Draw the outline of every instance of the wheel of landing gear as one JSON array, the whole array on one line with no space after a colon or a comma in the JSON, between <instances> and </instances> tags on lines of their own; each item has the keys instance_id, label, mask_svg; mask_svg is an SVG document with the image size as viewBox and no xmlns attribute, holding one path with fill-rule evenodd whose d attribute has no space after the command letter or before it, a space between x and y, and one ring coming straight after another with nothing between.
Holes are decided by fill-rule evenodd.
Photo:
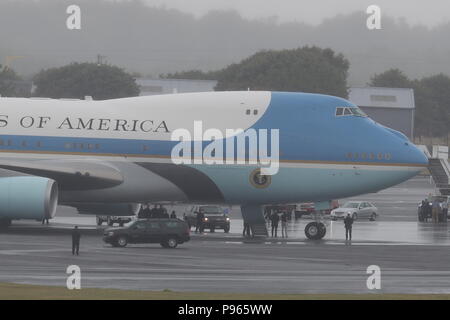
<instances>
[{"instance_id":1,"label":"wheel of landing gear","mask_svg":"<svg viewBox=\"0 0 450 320\"><path fill-rule=\"evenodd\" d=\"M316 222L312 222L308 224L307 224L305 228L305 234L308 239L315 240L319 240L323 238L325 236L326 232L326 228L324 224L322 223Z\"/></svg>"},{"instance_id":2,"label":"wheel of landing gear","mask_svg":"<svg viewBox=\"0 0 450 320\"><path fill-rule=\"evenodd\" d=\"M326 232L326 227L323 223L319 223L320 233L320 238L318 239L322 239L325 236Z\"/></svg>"}]
</instances>

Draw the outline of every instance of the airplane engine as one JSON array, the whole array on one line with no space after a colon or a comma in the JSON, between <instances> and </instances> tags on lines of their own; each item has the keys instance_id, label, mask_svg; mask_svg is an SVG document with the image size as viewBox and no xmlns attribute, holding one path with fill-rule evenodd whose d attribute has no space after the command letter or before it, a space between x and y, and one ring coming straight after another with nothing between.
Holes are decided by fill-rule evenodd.
<instances>
[{"instance_id":1,"label":"airplane engine","mask_svg":"<svg viewBox=\"0 0 450 320\"><path fill-rule=\"evenodd\" d=\"M90 204L80 204L72 205L77 209L79 214L84 214L114 216L129 216L136 215L140 211L141 205L136 203L114 203L110 204L106 203L92 203Z\"/></svg>"},{"instance_id":2,"label":"airplane engine","mask_svg":"<svg viewBox=\"0 0 450 320\"><path fill-rule=\"evenodd\" d=\"M44 218L54 218L58 201L58 186L56 181L47 178L30 176L20 176L18 177L6 177L0 178L0 219L8 219L12 220L21 219L30 219L41 220Z\"/></svg>"}]
</instances>

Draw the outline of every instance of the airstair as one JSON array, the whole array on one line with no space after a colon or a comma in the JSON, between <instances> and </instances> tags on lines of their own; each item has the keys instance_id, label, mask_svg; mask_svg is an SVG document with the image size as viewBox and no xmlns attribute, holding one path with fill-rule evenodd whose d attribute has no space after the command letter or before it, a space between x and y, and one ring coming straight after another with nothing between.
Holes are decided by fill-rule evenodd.
<instances>
[{"instance_id":1,"label":"airstair","mask_svg":"<svg viewBox=\"0 0 450 320\"><path fill-rule=\"evenodd\" d=\"M450 166L448 161L449 149L447 146L440 146L436 145L432 147L432 151L430 154L428 147L424 146L418 146L427 156L429 160L429 164L428 168L435 184L441 195L445 195L450 196Z\"/></svg>"},{"instance_id":2,"label":"airstair","mask_svg":"<svg viewBox=\"0 0 450 320\"><path fill-rule=\"evenodd\" d=\"M254 223L256 224L251 224L252 235L255 236L264 236L262 237L268 236L268 232L267 227L265 223Z\"/></svg>"}]
</instances>

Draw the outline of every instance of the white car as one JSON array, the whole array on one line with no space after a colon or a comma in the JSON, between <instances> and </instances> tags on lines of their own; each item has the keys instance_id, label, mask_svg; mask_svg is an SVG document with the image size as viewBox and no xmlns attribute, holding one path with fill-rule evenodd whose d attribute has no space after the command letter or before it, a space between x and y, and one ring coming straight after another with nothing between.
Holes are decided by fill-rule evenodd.
<instances>
[{"instance_id":1,"label":"white car","mask_svg":"<svg viewBox=\"0 0 450 320\"><path fill-rule=\"evenodd\" d=\"M375 221L378 216L378 210L372 203L361 201L349 201L342 206L331 211L330 215L332 220L343 219L349 214L351 215L354 220L359 219L365 218L371 221Z\"/></svg>"}]
</instances>

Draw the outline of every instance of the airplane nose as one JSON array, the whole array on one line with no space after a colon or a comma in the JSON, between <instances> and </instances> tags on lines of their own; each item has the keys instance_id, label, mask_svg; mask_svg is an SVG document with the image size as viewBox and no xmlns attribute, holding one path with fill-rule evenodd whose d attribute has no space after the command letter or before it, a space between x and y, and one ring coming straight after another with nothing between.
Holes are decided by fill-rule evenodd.
<instances>
[{"instance_id":1,"label":"airplane nose","mask_svg":"<svg viewBox=\"0 0 450 320\"><path fill-rule=\"evenodd\" d=\"M416 146L414 144L414 147L416 150L418 154L417 157L420 164L428 166L429 164L429 160L425 153L420 149Z\"/></svg>"},{"instance_id":2,"label":"airplane nose","mask_svg":"<svg viewBox=\"0 0 450 320\"><path fill-rule=\"evenodd\" d=\"M383 128L393 134L396 138L395 144L400 143L404 145L399 148L397 146L397 154L399 162L407 164L416 165L422 167L428 165L428 159L424 152L415 145L402 133L393 129L386 127Z\"/></svg>"},{"instance_id":3,"label":"airplane nose","mask_svg":"<svg viewBox=\"0 0 450 320\"><path fill-rule=\"evenodd\" d=\"M428 166L428 158L423 151L411 142L409 142L411 141L405 142L405 148L403 157L402 157L404 162L412 165L416 165L422 167Z\"/></svg>"}]
</instances>

